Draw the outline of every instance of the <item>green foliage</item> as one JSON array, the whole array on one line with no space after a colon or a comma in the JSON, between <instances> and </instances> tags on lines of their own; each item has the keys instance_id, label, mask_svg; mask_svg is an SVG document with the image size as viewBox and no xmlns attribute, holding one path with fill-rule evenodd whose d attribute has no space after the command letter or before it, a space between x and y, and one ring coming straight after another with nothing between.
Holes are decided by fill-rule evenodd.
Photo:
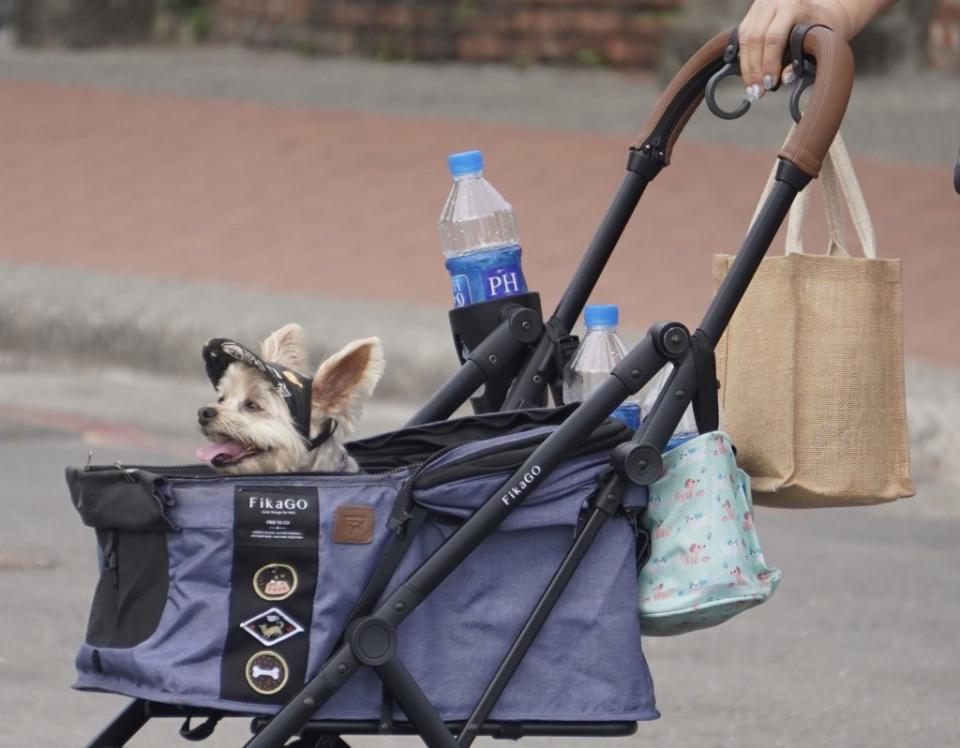
<instances>
[{"instance_id":1,"label":"green foliage","mask_svg":"<svg viewBox=\"0 0 960 748\"><path fill-rule=\"evenodd\" d=\"M402 58L395 49L390 40L386 38L382 38L377 42L374 57L376 61L389 63L398 61Z\"/></svg>"},{"instance_id":2,"label":"green foliage","mask_svg":"<svg viewBox=\"0 0 960 748\"><path fill-rule=\"evenodd\" d=\"M470 25L476 18L479 12L477 5L475 0L457 0L452 10L452 19L455 26L461 27Z\"/></svg>"},{"instance_id":3,"label":"green foliage","mask_svg":"<svg viewBox=\"0 0 960 748\"><path fill-rule=\"evenodd\" d=\"M302 38L294 41L293 46L294 52L304 57L314 57L318 55L320 51L315 41L308 38Z\"/></svg>"},{"instance_id":4,"label":"green foliage","mask_svg":"<svg viewBox=\"0 0 960 748\"><path fill-rule=\"evenodd\" d=\"M179 19L179 23L187 30L194 41L203 41L209 38L213 30L214 22L214 12L212 0L159 0L158 8L161 12L165 12Z\"/></svg>"},{"instance_id":5,"label":"green foliage","mask_svg":"<svg viewBox=\"0 0 960 748\"><path fill-rule=\"evenodd\" d=\"M583 48L577 51L576 58L578 64L587 67L602 67L606 66L606 62L600 52L592 48Z\"/></svg>"},{"instance_id":6,"label":"green foliage","mask_svg":"<svg viewBox=\"0 0 960 748\"><path fill-rule=\"evenodd\" d=\"M187 23L193 38L198 41L203 41L209 38L212 32L214 23L214 16L212 6L205 4L201 4L189 11L187 18Z\"/></svg>"}]
</instances>

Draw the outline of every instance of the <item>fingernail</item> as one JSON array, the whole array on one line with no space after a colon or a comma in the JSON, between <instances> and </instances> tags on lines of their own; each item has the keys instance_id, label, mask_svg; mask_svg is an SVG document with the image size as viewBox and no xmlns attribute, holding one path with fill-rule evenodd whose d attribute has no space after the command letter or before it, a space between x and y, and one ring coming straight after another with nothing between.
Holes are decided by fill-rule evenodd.
<instances>
[{"instance_id":1,"label":"fingernail","mask_svg":"<svg viewBox=\"0 0 960 748\"><path fill-rule=\"evenodd\" d=\"M772 89L774 84L774 80L772 75L766 74L763 78L763 85L764 89L768 91Z\"/></svg>"},{"instance_id":2,"label":"fingernail","mask_svg":"<svg viewBox=\"0 0 960 748\"><path fill-rule=\"evenodd\" d=\"M782 76L783 83L788 85L793 83L796 79L796 75L794 71L791 66Z\"/></svg>"},{"instance_id":3,"label":"fingernail","mask_svg":"<svg viewBox=\"0 0 960 748\"><path fill-rule=\"evenodd\" d=\"M750 102L757 102L760 97L760 88L758 84L754 84L749 86L745 88L745 99Z\"/></svg>"}]
</instances>

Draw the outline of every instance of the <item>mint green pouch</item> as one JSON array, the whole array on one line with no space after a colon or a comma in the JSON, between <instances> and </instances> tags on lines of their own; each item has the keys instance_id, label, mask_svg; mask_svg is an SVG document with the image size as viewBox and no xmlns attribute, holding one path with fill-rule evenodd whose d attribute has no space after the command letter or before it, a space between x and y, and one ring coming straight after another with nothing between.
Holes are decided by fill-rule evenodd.
<instances>
[{"instance_id":1,"label":"mint green pouch","mask_svg":"<svg viewBox=\"0 0 960 748\"><path fill-rule=\"evenodd\" d=\"M730 439L725 433L717 431L701 435L664 454L664 476L649 487L649 503L640 520L650 537L651 553L640 573L639 586L641 628L644 635L672 635L714 626L768 599L780 580L780 571L766 564L757 535L748 476L737 467Z\"/></svg>"}]
</instances>

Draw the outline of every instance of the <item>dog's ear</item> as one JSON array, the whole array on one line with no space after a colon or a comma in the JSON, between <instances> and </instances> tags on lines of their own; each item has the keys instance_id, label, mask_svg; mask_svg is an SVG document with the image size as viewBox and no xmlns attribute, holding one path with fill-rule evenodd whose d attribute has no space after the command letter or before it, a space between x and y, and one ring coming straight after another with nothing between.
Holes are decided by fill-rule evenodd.
<instances>
[{"instance_id":1,"label":"dog's ear","mask_svg":"<svg viewBox=\"0 0 960 748\"><path fill-rule=\"evenodd\" d=\"M370 397L383 373L385 364L381 342L377 337L352 341L320 365L312 382L312 405L315 423L319 424L319 418L330 417L336 418L345 434L354 429L359 420L364 402Z\"/></svg>"},{"instance_id":2,"label":"dog's ear","mask_svg":"<svg viewBox=\"0 0 960 748\"><path fill-rule=\"evenodd\" d=\"M302 327L294 322L284 326L269 335L261 344L261 356L265 361L277 363L288 368L303 372L308 368L307 354Z\"/></svg>"}]
</instances>

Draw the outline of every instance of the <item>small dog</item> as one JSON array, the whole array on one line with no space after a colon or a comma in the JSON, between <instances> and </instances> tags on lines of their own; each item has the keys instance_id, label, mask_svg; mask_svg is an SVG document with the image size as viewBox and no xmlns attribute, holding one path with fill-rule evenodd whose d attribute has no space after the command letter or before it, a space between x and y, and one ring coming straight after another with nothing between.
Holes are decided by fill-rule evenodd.
<instances>
[{"instance_id":1,"label":"small dog","mask_svg":"<svg viewBox=\"0 0 960 748\"><path fill-rule=\"evenodd\" d=\"M302 328L296 324L287 324L262 341L260 357L233 341L215 338L203 348L207 372L219 396L218 401L201 407L197 413L201 432L213 443L197 450L197 458L212 465L217 471L228 474L294 472L358 472L357 462L348 454L341 440L356 428L365 401L371 396L384 370L383 350L378 337L353 341L322 363L311 380L302 374L308 363Z\"/></svg>"}]
</instances>

